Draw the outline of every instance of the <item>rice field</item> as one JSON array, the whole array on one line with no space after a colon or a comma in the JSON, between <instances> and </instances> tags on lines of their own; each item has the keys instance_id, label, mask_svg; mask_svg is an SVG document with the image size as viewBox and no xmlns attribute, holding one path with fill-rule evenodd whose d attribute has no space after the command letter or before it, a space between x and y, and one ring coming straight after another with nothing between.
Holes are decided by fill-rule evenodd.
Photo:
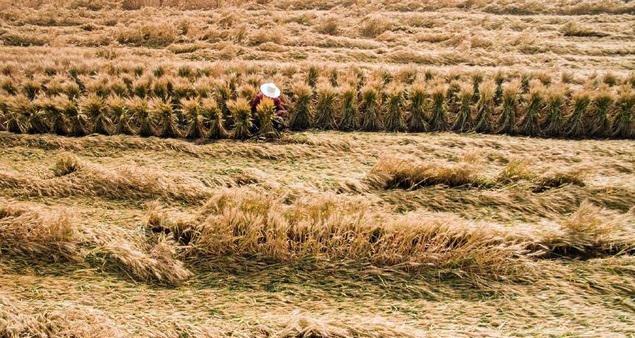
<instances>
[{"instance_id":1,"label":"rice field","mask_svg":"<svg viewBox=\"0 0 635 338\"><path fill-rule=\"evenodd\" d=\"M382 337L635 336L635 144L633 44L634 3L626 1L339 1L172 1L61 1L0 2L0 337ZM265 100L253 116L248 102L263 81L274 81L281 88L290 130L251 132L249 123L271 119L272 103Z\"/></svg>"}]
</instances>

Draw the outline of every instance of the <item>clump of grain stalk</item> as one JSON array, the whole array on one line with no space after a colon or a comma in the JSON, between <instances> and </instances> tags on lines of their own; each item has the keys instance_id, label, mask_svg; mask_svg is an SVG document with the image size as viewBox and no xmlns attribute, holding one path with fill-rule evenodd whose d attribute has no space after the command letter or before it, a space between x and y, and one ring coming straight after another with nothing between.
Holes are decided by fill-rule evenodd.
<instances>
[{"instance_id":1,"label":"clump of grain stalk","mask_svg":"<svg viewBox=\"0 0 635 338\"><path fill-rule=\"evenodd\" d=\"M82 112L77 105L74 100L64 101L64 113L68 118L70 124L69 133L72 136L80 137L90 134L91 127L90 126L90 121L89 117Z\"/></svg>"},{"instance_id":2,"label":"clump of grain stalk","mask_svg":"<svg viewBox=\"0 0 635 338\"><path fill-rule=\"evenodd\" d=\"M7 101L7 114L5 123L7 126L7 130L13 133L17 133L19 134L27 132L29 128L28 116L22 108L26 105L30 103L27 98L21 95L16 96L10 96Z\"/></svg>"},{"instance_id":3,"label":"clump of grain stalk","mask_svg":"<svg viewBox=\"0 0 635 338\"><path fill-rule=\"evenodd\" d=\"M251 107L249 103L246 99L242 98L237 98L239 99L228 101L227 106L232 114L232 118L234 122L233 126L232 137L236 139L246 139L251 137L251 130L253 127L253 120L251 111Z\"/></svg>"},{"instance_id":4,"label":"clump of grain stalk","mask_svg":"<svg viewBox=\"0 0 635 338\"><path fill-rule=\"evenodd\" d=\"M502 115L500 116L498 124L499 128L498 132L513 135L516 131L516 124L518 105L518 95L520 91L521 84L519 80L517 79L504 84L502 88L502 100L503 104L502 109Z\"/></svg>"},{"instance_id":5,"label":"clump of grain stalk","mask_svg":"<svg viewBox=\"0 0 635 338\"><path fill-rule=\"evenodd\" d=\"M41 108L46 116L47 119L50 123L50 131L58 135L69 135L69 130L68 123L65 115L63 112L64 108L68 103L68 98L58 95L59 96L50 97L41 104Z\"/></svg>"},{"instance_id":6,"label":"clump of grain stalk","mask_svg":"<svg viewBox=\"0 0 635 338\"><path fill-rule=\"evenodd\" d=\"M445 100L445 94L447 90L447 85L443 84L436 84L432 89L432 116L430 122L430 129L433 131L445 131L447 128L447 122Z\"/></svg>"},{"instance_id":7,"label":"clump of grain stalk","mask_svg":"<svg viewBox=\"0 0 635 338\"><path fill-rule=\"evenodd\" d=\"M209 130L207 136L211 139L222 139L229 138L230 134L226 129L224 125L224 120L223 113L219 107L215 99L211 98L204 98L201 102L200 108L203 116L209 121Z\"/></svg>"},{"instance_id":8,"label":"clump of grain stalk","mask_svg":"<svg viewBox=\"0 0 635 338\"><path fill-rule=\"evenodd\" d=\"M602 87L594 96L593 101L592 117L590 123L590 136L597 138L607 138L610 134L610 124L608 116L608 112L614 100L613 94L606 87Z\"/></svg>"},{"instance_id":9,"label":"clump of grain stalk","mask_svg":"<svg viewBox=\"0 0 635 338\"><path fill-rule=\"evenodd\" d=\"M317 66L313 65L311 65L308 69L307 71L306 82L310 87L315 89L318 81L319 73Z\"/></svg>"},{"instance_id":10,"label":"clump of grain stalk","mask_svg":"<svg viewBox=\"0 0 635 338\"><path fill-rule=\"evenodd\" d=\"M634 230L635 218L632 213L621 214L601 208L588 201L583 201L578 209L568 218L561 222L559 227L550 227L539 232L535 242L529 244L530 249L541 252L548 257L562 257L589 258L628 254L635 253L635 234Z\"/></svg>"},{"instance_id":11,"label":"clump of grain stalk","mask_svg":"<svg viewBox=\"0 0 635 338\"><path fill-rule=\"evenodd\" d=\"M471 104L473 93L473 87L469 82L464 82L460 84L460 89L458 94L460 101L460 107L452 128L453 131L460 132L466 132L471 129L473 124L471 112Z\"/></svg>"},{"instance_id":12,"label":"clump of grain stalk","mask_svg":"<svg viewBox=\"0 0 635 338\"><path fill-rule=\"evenodd\" d=\"M473 130L480 133L491 133L493 130L491 123L491 119L494 113L495 109L494 95L495 89L495 84L491 79L482 83L479 88L479 99L476 106L477 115L476 120L476 124Z\"/></svg>"},{"instance_id":13,"label":"clump of grain stalk","mask_svg":"<svg viewBox=\"0 0 635 338\"><path fill-rule=\"evenodd\" d=\"M404 97L404 87L399 84L392 84L387 88L386 93L387 97L385 111L385 118L384 125L387 131L398 132L402 132L406 130L406 124L403 112L405 98Z\"/></svg>"},{"instance_id":14,"label":"clump of grain stalk","mask_svg":"<svg viewBox=\"0 0 635 338\"><path fill-rule=\"evenodd\" d=\"M139 124L138 132L140 136L145 137L156 136L156 128L155 124L154 117L150 112L147 101L143 99L138 97L126 99L126 104L127 110L132 116L132 118Z\"/></svg>"},{"instance_id":15,"label":"clump of grain stalk","mask_svg":"<svg viewBox=\"0 0 635 338\"><path fill-rule=\"evenodd\" d=\"M383 189L393 189L397 188L406 189L414 189L434 185L445 185L449 187L453 187L488 186L492 184L487 178L479 176L477 168L471 166L466 163L452 164L419 163L404 159L390 158L382 158L378 162L372 169L367 178L371 185Z\"/></svg>"},{"instance_id":16,"label":"clump of grain stalk","mask_svg":"<svg viewBox=\"0 0 635 338\"><path fill-rule=\"evenodd\" d=\"M126 100L119 96L110 96L105 100L106 108L110 115L115 117L115 134L134 135L135 131L131 124L131 115L128 110L126 106Z\"/></svg>"},{"instance_id":17,"label":"clump of grain stalk","mask_svg":"<svg viewBox=\"0 0 635 338\"><path fill-rule=\"evenodd\" d=\"M563 124L563 118L565 106L565 101L566 91L563 84L549 86L546 96L546 113L547 115L542 127L542 131L543 135L551 137L559 136L562 134Z\"/></svg>"},{"instance_id":18,"label":"clump of grain stalk","mask_svg":"<svg viewBox=\"0 0 635 338\"><path fill-rule=\"evenodd\" d=\"M196 99L181 99L180 105L182 112L186 115L189 120L189 125L186 137L194 140L203 138L206 134L204 126L204 119L201 112L200 102Z\"/></svg>"},{"instance_id":19,"label":"clump of grain stalk","mask_svg":"<svg viewBox=\"0 0 635 338\"><path fill-rule=\"evenodd\" d=\"M10 106L13 111L24 116L24 122L25 132L32 134L47 133L49 128L45 113L38 109L37 105L37 101L33 101L21 94L14 97L14 99L10 102Z\"/></svg>"},{"instance_id":20,"label":"clump of grain stalk","mask_svg":"<svg viewBox=\"0 0 635 338\"><path fill-rule=\"evenodd\" d=\"M178 285L192 276L192 273L184 266L183 262L175 259L176 253L175 244L170 240L163 238L159 238L158 242L153 246L147 249L141 247L130 241L123 240L114 240L106 243L91 252L87 259L92 265L116 270L120 270L133 279L138 280L174 286Z\"/></svg>"},{"instance_id":21,"label":"clump of grain stalk","mask_svg":"<svg viewBox=\"0 0 635 338\"><path fill-rule=\"evenodd\" d=\"M313 118L311 102L313 94L310 85L299 82L293 85L294 108L290 118L290 122L289 123L290 129L297 131L305 130L311 127L311 122Z\"/></svg>"},{"instance_id":22,"label":"clump of grain stalk","mask_svg":"<svg viewBox=\"0 0 635 338\"><path fill-rule=\"evenodd\" d=\"M375 86L371 85L366 85L362 90L362 103L361 107L362 117L362 130L367 131L380 131L383 127L380 112L379 96L378 91Z\"/></svg>"},{"instance_id":23,"label":"clump of grain stalk","mask_svg":"<svg viewBox=\"0 0 635 338\"><path fill-rule=\"evenodd\" d=\"M582 90L575 92L572 99L573 103L573 111L566 123L565 132L565 136L573 138L581 138L585 136L587 131L586 124L584 120L584 116L587 109L590 103L590 93L586 90Z\"/></svg>"},{"instance_id":24,"label":"clump of grain stalk","mask_svg":"<svg viewBox=\"0 0 635 338\"><path fill-rule=\"evenodd\" d=\"M335 89L330 84L322 82L323 83L318 84L316 91L317 95L317 100L315 114L316 112L314 126L317 128L325 130L332 129L337 129L336 114L336 107L338 98Z\"/></svg>"},{"instance_id":25,"label":"clump of grain stalk","mask_svg":"<svg viewBox=\"0 0 635 338\"><path fill-rule=\"evenodd\" d=\"M232 114L227 104L233 97L232 90L228 81L220 80L216 80L214 83L214 97L218 103L220 109L222 113L224 118L230 118Z\"/></svg>"},{"instance_id":26,"label":"clump of grain stalk","mask_svg":"<svg viewBox=\"0 0 635 338\"><path fill-rule=\"evenodd\" d=\"M213 259L228 257L272 260L282 262L298 261L306 258L366 262L382 266L398 266L407 270L418 270L430 268L459 268L463 271L480 274L499 273L510 273L519 268L520 260L515 258L522 250L518 245L502 242L500 237L492 228L474 227L458 220L416 214L398 215L371 211L366 202L358 199L348 199L332 194L305 196L290 204L282 199L264 191L234 189L217 193L201 209L197 218L202 221L196 225L189 253L197 257Z\"/></svg>"},{"instance_id":27,"label":"clump of grain stalk","mask_svg":"<svg viewBox=\"0 0 635 338\"><path fill-rule=\"evenodd\" d=\"M112 132L114 125L106 110L103 98L95 94L90 94L80 100L80 109L84 115L88 116L93 121L93 132L99 134L108 135L112 134Z\"/></svg>"},{"instance_id":28,"label":"clump of grain stalk","mask_svg":"<svg viewBox=\"0 0 635 338\"><path fill-rule=\"evenodd\" d=\"M79 245L82 239L77 227L69 212L63 209L46 209L28 204L3 201L0 206L0 253L9 256L20 256L38 260L76 260L79 256Z\"/></svg>"},{"instance_id":29,"label":"clump of grain stalk","mask_svg":"<svg viewBox=\"0 0 635 338\"><path fill-rule=\"evenodd\" d=\"M360 116L357 99L357 93L356 88L352 85L344 85L341 90L341 105L342 117L339 126L340 130L349 131L358 130L360 127Z\"/></svg>"},{"instance_id":30,"label":"clump of grain stalk","mask_svg":"<svg viewBox=\"0 0 635 338\"><path fill-rule=\"evenodd\" d=\"M408 122L409 131L414 132L425 132L430 130L430 127L427 121L425 110L426 110L426 103L427 95L424 83L419 82L414 84L410 87L410 106L409 104L410 112L410 116Z\"/></svg>"},{"instance_id":31,"label":"clump of grain stalk","mask_svg":"<svg viewBox=\"0 0 635 338\"><path fill-rule=\"evenodd\" d=\"M178 128L177 124L177 120L172 107L171 103L158 98L155 98L150 101L150 110L153 114L159 118L159 125L160 127L159 136L166 138L177 138L181 137L181 132Z\"/></svg>"},{"instance_id":32,"label":"clump of grain stalk","mask_svg":"<svg viewBox=\"0 0 635 338\"><path fill-rule=\"evenodd\" d=\"M539 126L540 114L543 107L543 100L545 89L543 84L538 80L531 80L530 85L525 114L519 125L519 132L524 135L533 136L539 135L540 131Z\"/></svg>"},{"instance_id":33,"label":"clump of grain stalk","mask_svg":"<svg viewBox=\"0 0 635 338\"><path fill-rule=\"evenodd\" d=\"M269 98L263 98L256 108L257 115L258 113L259 127L258 134L268 139L274 139L279 137L279 134L273 125L273 120L275 115L275 111L276 107L274 102Z\"/></svg>"},{"instance_id":34,"label":"clump of grain stalk","mask_svg":"<svg viewBox=\"0 0 635 338\"><path fill-rule=\"evenodd\" d=\"M620 90L618 98L616 102L617 111L613 119L611 127L611 136L622 138L631 138L635 137L635 128L633 116L633 107L635 107L635 91L625 85Z\"/></svg>"}]
</instances>

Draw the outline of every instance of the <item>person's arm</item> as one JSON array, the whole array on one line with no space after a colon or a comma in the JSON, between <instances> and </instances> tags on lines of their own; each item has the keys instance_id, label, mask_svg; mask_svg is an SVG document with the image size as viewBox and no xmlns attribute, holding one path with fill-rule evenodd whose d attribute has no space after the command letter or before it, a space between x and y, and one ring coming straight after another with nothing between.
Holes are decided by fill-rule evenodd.
<instances>
[{"instance_id":1,"label":"person's arm","mask_svg":"<svg viewBox=\"0 0 635 338\"><path fill-rule=\"evenodd\" d=\"M281 97L274 99L274 103L276 107L276 115L284 117L286 117L287 113L284 103L284 102Z\"/></svg>"},{"instance_id":2,"label":"person's arm","mask_svg":"<svg viewBox=\"0 0 635 338\"><path fill-rule=\"evenodd\" d=\"M263 94L262 93L258 93L252 100L251 102L251 106L252 114L254 114L256 113L258 104L260 103L263 96Z\"/></svg>"}]
</instances>

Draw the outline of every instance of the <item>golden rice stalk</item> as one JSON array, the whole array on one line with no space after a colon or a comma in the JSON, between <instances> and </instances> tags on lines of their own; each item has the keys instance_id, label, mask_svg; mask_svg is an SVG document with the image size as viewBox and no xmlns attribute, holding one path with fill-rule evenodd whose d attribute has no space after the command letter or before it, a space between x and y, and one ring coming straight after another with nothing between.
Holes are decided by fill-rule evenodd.
<instances>
[{"instance_id":1,"label":"golden rice stalk","mask_svg":"<svg viewBox=\"0 0 635 338\"><path fill-rule=\"evenodd\" d=\"M627 86L623 86L620 90L616 103L617 111L612 121L611 130L611 136L619 138L631 138L635 137L635 120L633 117L633 109L635 106L635 91Z\"/></svg>"},{"instance_id":2,"label":"golden rice stalk","mask_svg":"<svg viewBox=\"0 0 635 338\"><path fill-rule=\"evenodd\" d=\"M173 103L178 103L180 99L187 98L193 98L196 94L196 90L194 86L191 81L185 78L179 77L173 79L172 84L172 89L170 93L171 98Z\"/></svg>"},{"instance_id":3,"label":"golden rice stalk","mask_svg":"<svg viewBox=\"0 0 635 338\"><path fill-rule=\"evenodd\" d=\"M538 80L535 79L530 82L530 86L527 101L527 106L523 118L520 122L519 128L519 132L524 135L533 136L540 135L539 122L541 118L541 113L544 106L545 86Z\"/></svg>"},{"instance_id":4,"label":"golden rice stalk","mask_svg":"<svg viewBox=\"0 0 635 338\"><path fill-rule=\"evenodd\" d=\"M12 95L17 95L18 91L18 89L12 77L7 76L1 76L0 79L0 89L4 90L7 94Z\"/></svg>"},{"instance_id":5,"label":"golden rice stalk","mask_svg":"<svg viewBox=\"0 0 635 338\"><path fill-rule=\"evenodd\" d=\"M494 80L496 84L496 88L495 92L494 99L496 105L500 104L503 98L504 91L503 86L503 84L505 80L505 76L503 72L499 71L497 71L494 76Z\"/></svg>"},{"instance_id":6,"label":"golden rice stalk","mask_svg":"<svg viewBox=\"0 0 635 338\"><path fill-rule=\"evenodd\" d=\"M232 114L227 104L233 98L232 91L229 81L221 80L220 79L215 81L213 85L214 87L214 97L222 113L225 118L231 117Z\"/></svg>"},{"instance_id":7,"label":"golden rice stalk","mask_svg":"<svg viewBox=\"0 0 635 338\"><path fill-rule=\"evenodd\" d=\"M185 266L182 262L175 258L176 254L174 242L161 238L156 245L155 245L146 252L130 241L113 240L105 244L92 253L94 259L104 261L99 265L111 266L124 272L135 279L148 282L155 282L175 286L180 284L188 279L193 275Z\"/></svg>"},{"instance_id":8,"label":"golden rice stalk","mask_svg":"<svg viewBox=\"0 0 635 338\"><path fill-rule=\"evenodd\" d=\"M109 115L115 118L115 127L114 134L135 135L136 132L131 124L131 115L126 104L126 100L119 96L115 95L107 98L105 102L106 110L108 111Z\"/></svg>"},{"instance_id":9,"label":"golden rice stalk","mask_svg":"<svg viewBox=\"0 0 635 338\"><path fill-rule=\"evenodd\" d=\"M396 83L389 86L386 91L387 98L384 109L385 112L384 117L384 125L387 131L402 132L406 130L406 125L405 118L403 114L404 102L404 87L401 85Z\"/></svg>"},{"instance_id":10,"label":"golden rice stalk","mask_svg":"<svg viewBox=\"0 0 635 338\"><path fill-rule=\"evenodd\" d=\"M447 128L447 121L445 101L445 94L447 90L447 85L443 84L436 84L432 89L432 115L430 123L430 127L432 131L445 131Z\"/></svg>"},{"instance_id":11,"label":"golden rice stalk","mask_svg":"<svg viewBox=\"0 0 635 338\"><path fill-rule=\"evenodd\" d=\"M0 336L5 337L102 337L125 338L124 332L107 316L100 311L90 307L70 304L70 302L61 304L53 309L42 311L27 303L0 293Z\"/></svg>"},{"instance_id":12,"label":"golden rice stalk","mask_svg":"<svg viewBox=\"0 0 635 338\"><path fill-rule=\"evenodd\" d=\"M498 122L498 132L512 135L516 133L516 127L518 111L518 96L520 92L521 82L517 79L515 79L510 82L505 83L502 87L502 112Z\"/></svg>"},{"instance_id":13,"label":"golden rice stalk","mask_svg":"<svg viewBox=\"0 0 635 338\"><path fill-rule=\"evenodd\" d=\"M200 78L195 82L194 86L194 90L195 90L197 95L201 98L206 98L210 97L213 93L213 87L211 83L210 82L211 80L207 78Z\"/></svg>"},{"instance_id":14,"label":"golden rice stalk","mask_svg":"<svg viewBox=\"0 0 635 338\"><path fill-rule=\"evenodd\" d=\"M608 117L609 111L615 99L613 94L607 87L603 86L594 94L592 105L592 117L590 123L590 136L598 138L607 138L610 134L610 122Z\"/></svg>"},{"instance_id":15,"label":"golden rice stalk","mask_svg":"<svg viewBox=\"0 0 635 338\"><path fill-rule=\"evenodd\" d=\"M362 88L362 98L361 113L362 119L362 130L367 131L378 131L383 129L382 117L380 110L380 100L378 91L374 85L367 85Z\"/></svg>"},{"instance_id":16,"label":"golden rice stalk","mask_svg":"<svg viewBox=\"0 0 635 338\"><path fill-rule=\"evenodd\" d=\"M153 98L150 102L150 112L158 117L160 129L159 134L160 137L169 138L178 138L182 136L177 124L177 120L170 102L167 102L157 98Z\"/></svg>"},{"instance_id":17,"label":"golden rice stalk","mask_svg":"<svg viewBox=\"0 0 635 338\"><path fill-rule=\"evenodd\" d=\"M574 93L572 98L573 106L573 111L565 123L565 136L573 138L581 138L587 135L587 128L584 119L585 113L591 101L589 91L582 89Z\"/></svg>"},{"instance_id":18,"label":"golden rice stalk","mask_svg":"<svg viewBox=\"0 0 635 338\"><path fill-rule=\"evenodd\" d=\"M482 87L482 83L484 78L483 74L481 72L477 71L471 75L473 90L472 102L477 104L480 99L480 91ZM495 89L492 88L492 101L495 94ZM495 86L495 82L491 82L493 83L491 84ZM489 84L486 87L492 86ZM489 88L485 88L488 89L489 91Z\"/></svg>"},{"instance_id":19,"label":"golden rice stalk","mask_svg":"<svg viewBox=\"0 0 635 338\"><path fill-rule=\"evenodd\" d=\"M109 79L106 75L102 75L95 78L87 77L83 78L83 83L85 83L85 90L87 93L96 95L102 98L107 97L110 93Z\"/></svg>"},{"instance_id":20,"label":"golden rice stalk","mask_svg":"<svg viewBox=\"0 0 635 338\"><path fill-rule=\"evenodd\" d=\"M224 139L229 137L229 133L226 129L224 125L224 119L223 114L217 103L215 99L211 98L204 98L201 102L201 113L209 122L209 127L208 138L213 139Z\"/></svg>"},{"instance_id":21,"label":"golden rice stalk","mask_svg":"<svg viewBox=\"0 0 635 338\"><path fill-rule=\"evenodd\" d=\"M478 170L464 163L458 164L442 165L431 163L415 163L409 160L393 158L382 158L378 162L372 169L367 178L371 185L385 189L392 189L396 188L407 189L414 189L426 186L435 185L445 185L450 187L473 186L480 186L489 185L490 183L487 179L478 175Z\"/></svg>"},{"instance_id":22,"label":"golden rice stalk","mask_svg":"<svg viewBox=\"0 0 635 338\"><path fill-rule=\"evenodd\" d=\"M315 111L315 119L314 123L315 127L324 130L333 129L337 129L336 113L336 109L338 98L337 92L335 90L331 85L325 82L321 82L316 87L317 101Z\"/></svg>"},{"instance_id":23,"label":"golden rice stalk","mask_svg":"<svg viewBox=\"0 0 635 338\"><path fill-rule=\"evenodd\" d=\"M360 115L358 106L357 95L357 91L355 87L350 85L344 85L341 89L341 107L342 117L339 126L341 130L349 131L358 130L360 127Z\"/></svg>"},{"instance_id":24,"label":"golden rice stalk","mask_svg":"<svg viewBox=\"0 0 635 338\"><path fill-rule=\"evenodd\" d=\"M471 83L467 82L461 82L458 94L460 105L459 110L453 125L451 129L457 132L465 132L471 129L473 123L472 118L472 108L471 104L473 93L473 87Z\"/></svg>"},{"instance_id":25,"label":"golden rice stalk","mask_svg":"<svg viewBox=\"0 0 635 338\"><path fill-rule=\"evenodd\" d=\"M44 109L50 124L52 132L58 135L69 135L69 125L65 114L64 113L64 108L69 105L69 100L66 96L58 95L50 98L48 103Z\"/></svg>"},{"instance_id":26,"label":"golden rice stalk","mask_svg":"<svg viewBox=\"0 0 635 338\"><path fill-rule=\"evenodd\" d=\"M242 84L238 89L238 96L246 99L249 100L253 99L256 95L258 90L256 89L258 88L249 84Z\"/></svg>"},{"instance_id":27,"label":"golden rice stalk","mask_svg":"<svg viewBox=\"0 0 635 338\"><path fill-rule=\"evenodd\" d=\"M308 69L306 78L306 82L311 88L315 89L318 81L319 74L317 66L313 65L311 65Z\"/></svg>"},{"instance_id":28,"label":"golden rice stalk","mask_svg":"<svg viewBox=\"0 0 635 338\"><path fill-rule=\"evenodd\" d=\"M88 135L91 131L90 121L89 117L82 113L74 100L62 100L59 102L61 106L60 107L68 122L69 123L68 134L72 136L83 136Z\"/></svg>"},{"instance_id":29,"label":"golden rice stalk","mask_svg":"<svg viewBox=\"0 0 635 338\"><path fill-rule=\"evenodd\" d=\"M291 129L296 131L305 130L311 127L311 122L313 118L312 96L313 94L310 86L302 82L298 82L293 85L294 100L289 125Z\"/></svg>"},{"instance_id":30,"label":"golden rice stalk","mask_svg":"<svg viewBox=\"0 0 635 338\"><path fill-rule=\"evenodd\" d=\"M246 139L251 137L251 130L253 127L253 121L251 109L249 102L243 98L238 98L238 99L227 102L227 106L231 113L234 122L233 127L232 133L232 137L236 139Z\"/></svg>"},{"instance_id":31,"label":"golden rice stalk","mask_svg":"<svg viewBox=\"0 0 635 338\"><path fill-rule=\"evenodd\" d=\"M410 88L409 97L410 95L410 106L409 104L410 115L408 123L408 129L412 132L425 132L431 130L427 120L425 111L426 111L427 94L424 82L418 82L413 84Z\"/></svg>"},{"instance_id":32,"label":"golden rice stalk","mask_svg":"<svg viewBox=\"0 0 635 338\"><path fill-rule=\"evenodd\" d=\"M104 100L96 94L89 94L89 95L82 97L79 103L81 113L92 119L94 132L99 134L108 135L112 134L114 127L113 123L104 104Z\"/></svg>"},{"instance_id":33,"label":"golden rice stalk","mask_svg":"<svg viewBox=\"0 0 635 338\"><path fill-rule=\"evenodd\" d=\"M180 103L182 113L186 115L189 120L190 124L187 131L186 136L189 139L199 139L203 138L206 134L204 123L204 118L201 112L201 107L200 102L196 99L182 99Z\"/></svg>"},{"instance_id":34,"label":"golden rice stalk","mask_svg":"<svg viewBox=\"0 0 635 338\"><path fill-rule=\"evenodd\" d=\"M27 204L15 203L4 201L0 204L0 254L12 256L24 256L38 260L76 260L79 256L79 245L82 240L81 235L74 221L66 210L60 209L45 209Z\"/></svg>"},{"instance_id":35,"label":"golden rice stalk","mask_svg":"<svg viewBox=\"0 0 635 338\"><path fill-rule=\"evenodd\" d=\"M148 106L148 102L140 97L134 97L126 100L126 106L127 110L131 115L132 119L134 119L138 125L138 132L140 136L145 137L156 136L157 133L156 128L155 119Z\"/></svg>"},{"instance_id":36,"label":"golden rice stalk","mask_svg":"<svg viewBox=\"0 0 635 338\"><path fill-rule=\"evenodd\" d=\"M174 80L169 76L165 76L154 80L151 85L152 87L152 94L156 97L166 100L172 95L173 91L173 84Z\"/></svg>"},{"instance_id":37,"label":"golden rice stalk","mask_svg":"<svg viewBox=\"0 0 635 338\"><path fill-rule=\"evenodd\" d=\"M22 84L21 92L24 95L30 100L34 100L35 98L39 93L42 88L41 84L38 80L32 79L27 78Z\"/></svg>"},{"instance_id":38,"label":"golden rice stalk","mask_svg":"<svg viewBox=\"0 0 635 338\"><path fill-rule=\"evenodd\" d=\"M477 116L476 117L476 124L474 127L474 131L481 133L491 133L493 129L491 124L491 120L494 113L495 107L494 97L495 89L495 83L491 80L487 80L480 85L478 94L479 98L476 107Z\"/></svg>"},{"instance_id":39,"label":"golden rice stalk","mask_svg":"<svg viewBox=\"0 0 635 338\"><path fill-rule=\"evenodd\" d=\"M132 83L132 87L134 95L140 98L144 98L152 93L152 77L148 76L144 76L144 77L139 78Z\"/></svg>"},{"instance_id":40,"label":"golden rice stalk","mask_svg":"<svg viewBox=\"0 0 635 338\"><path fill-rule=\"evenodd\" d=\"M273 124L273 120L275 115L276 107L274 102L269 98L263 98L255 109L258 115L258 121L259 125L258 134L268 139L274 139L279 137L278 131L274 128Z\"/></svg>"},{"instance_id":41,"label":"golden rice stalk","mask_svg":"<svg viewBox=\"0 0 635 338\"><path fill-rule=\"evenodd\" d=\"M70 81L65 84L64 88L64 92L67 96L69 99L74 100L78 99L81 94L81 89L77 82Z\"/></svg>"},{"instance_id":42,"label":"golden rice stalk","mask_svg":"<svg viewBox=\"0 0 635 338\"><path fill-rule=\"evenodd\" d=\"M471 227L455 219L435 218L421 214L397 215L368 211L367 202L358 199L347 200L339 196L327 194L302 197L291 204L264 191L252 191L241 189L220 192L211 198L200 210L189 254L201 258L216 259L226 257L258 259L286 262L309 258L373 263L382 266L398 266L403 269L419 270L429 268L457 268L470 273L511 273L519 267L519 260L514 259L525 250L516 244L502 241L500 235L490 228Z\"/></svg>"},{"instance_id":43,"label":"golden rice stalk","mask_svg":"<svg viewBox=\"0 0 635 338\"><path fill-rule=\"evenodd\" d=\"M565 108L566 90L563 84L549 85L546 96L546 107L547 115L542 128L543 135L553 137L562 135L563 129L563 119Z\"/></svg>"},{"instance_id":44,"label":"golden rice stalk","mask_svg":"<svg viewBox=\"0 0 635 338\"><path fill-rule=\"evenodd\" d=\"M50 127L46 112L42 108L43 104L44 106L49 99L43 96L38 97L31 101L28 100L25 96L19 95L13 103L19 105L13 109L19 109L28 119L28 128L27 133L34 134L46 133L50 131Z\"/></svg>"},{"instance_id":45,"label":"golden rice stalk","mask_svg":"<svg viewBox=\"0 0 635 338\"><path fill-rule=\"evenodd\" d=\"M559 227L551 227L542 231L539 235L535 246L542 248L546 255L554 257L574 257L591 258L609 255L620 255L633 253L635 249L635 219L631 213L619 214L601 208L588 201L583 201L578 209L568 218L561 222Z\"/></svg>"},{"instance_id":46,"label":"golden rice stalk","mask_svg":"<svg viewBox=\"0 0 635 338\"><path fill-rule=\"evenodd\" d=\"M111 79L109 84L112 94L118 96L124 96L122 97L128 96L129 92L129 88L122 78L114 78L116 79Z\"/></svg>"}]
</instances>

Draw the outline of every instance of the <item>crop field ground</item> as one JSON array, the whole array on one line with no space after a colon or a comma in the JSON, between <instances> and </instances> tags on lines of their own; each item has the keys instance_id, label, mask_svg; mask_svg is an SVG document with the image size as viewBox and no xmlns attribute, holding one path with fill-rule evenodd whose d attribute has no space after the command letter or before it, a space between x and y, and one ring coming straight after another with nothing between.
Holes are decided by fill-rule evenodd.
<instances>
[{"instance_id":1,"label":"crop field ground","mask_svg":"<svg viewBox=\"0 0 635 338\"><path fill-rule=\"evenodd\" d=\"M78 0L0 1L0 337L559 337L634 337L635 328L635 2L618 0L490 1L285 0L275 1ZM261 82L272 80L281 87L293 130L276 135L252 135L244 128L251 118L246 103Z\"/></svg>"}]
</instances>

